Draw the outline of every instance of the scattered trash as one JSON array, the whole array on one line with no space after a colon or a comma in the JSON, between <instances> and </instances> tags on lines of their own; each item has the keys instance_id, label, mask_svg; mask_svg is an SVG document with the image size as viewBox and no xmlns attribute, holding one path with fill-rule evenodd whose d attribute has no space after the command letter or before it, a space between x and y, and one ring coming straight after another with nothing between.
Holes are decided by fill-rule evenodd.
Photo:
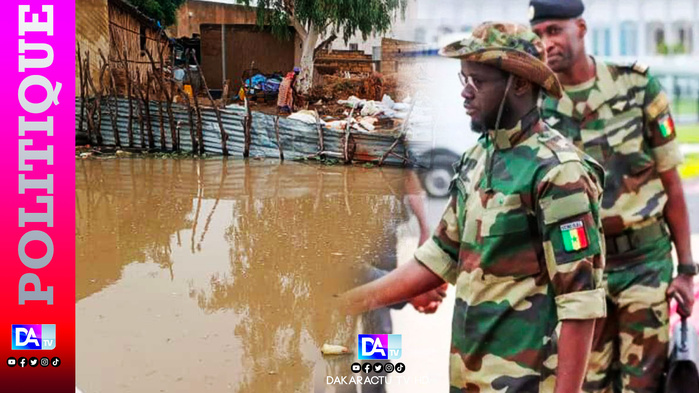
<instances>
[{"instance_id":1,"label":"scattered trash","mask_svg":"<svg viewBox=\"0 0 699 393\"><path fill-rule=\"evenodd\" d=\"M288 119L293 119L305 122L311 124L316 124L318 121L318 114L314 111L306 110L302 110L292 114L288 116ZM326 124L321 118L320 123L322 124Z\"/></svg>"},{"instance_id":2,"label":"scattered trash","mask_svg":"<svg viewBox=\"0 0 699 393\"><path fill-rule=\"evenodd\" d=\"M368 131L374 131L375 127L374 125L377 121L377 119L373 117L366 117L359 121L359 125L361 126Z\"/></svg>"},{"instance_id":3,"label":"scattered trash","mask_svg":"<svg viewBox=\"0 0 699 393\"><path fill-rule=\"evenodd\" d=\"M349 349L346 347L340 345L324 344L323 345L321 349L322 354L327 355L337 355L346 354L350 353Z\"/></svg>"}]
</instances>

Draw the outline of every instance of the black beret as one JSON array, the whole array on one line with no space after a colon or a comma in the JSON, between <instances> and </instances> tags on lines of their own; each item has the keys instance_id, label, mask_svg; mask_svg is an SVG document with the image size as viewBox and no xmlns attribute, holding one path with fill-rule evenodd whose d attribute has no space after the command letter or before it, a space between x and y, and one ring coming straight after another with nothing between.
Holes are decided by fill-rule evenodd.
<instances>
[{"instance_id":1,"label":"black beret","mask_svg":"<svg viewBox=\"0 0 699 393\"><path fill-rule=\"evenodd\" d=\"M529 10L529 21L532 26L541 22L548 20L555 20L570 19L579 17L583 14L584 6L582 0L531 0Z\"/></svg>"}]
</instances>

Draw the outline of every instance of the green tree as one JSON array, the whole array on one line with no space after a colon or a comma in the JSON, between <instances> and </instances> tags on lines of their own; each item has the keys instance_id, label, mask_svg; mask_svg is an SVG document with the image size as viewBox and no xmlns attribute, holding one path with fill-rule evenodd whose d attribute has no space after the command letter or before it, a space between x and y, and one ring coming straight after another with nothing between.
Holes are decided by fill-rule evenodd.
<instances>
[{"instance_id":1,"label":"green tree","mask_svg":"<svg viewBox=\"0 0 699 393\"><path fill-rule=\"evenodd\" d=\"M346 43L354 34L361 33L364 40L373 34L380 34L389 31L399 12L403 18L407 0L246 0L236 0L240 3L257 9L257 22L259 26L270 26L274 35L283 38L288 38L289 33L288 26L293 25L299 33L303 42L301 62L301 71L298 85L301 92L306 93L312 86L313 65L315 48L321 35L335 33L338 37L342 37Z\"/></svg>"},{"instance_id":2,"label":"green tree","mask_svg":"<svg viewBox=\"0 0 699 393\"><path fill-rule=\"evenodd\" d=\"M177 8L187 0L127 0L134 6L147 16L160 22L163 27L171 25L175 23L175 19Z\"/></svg>"}]
</instances>

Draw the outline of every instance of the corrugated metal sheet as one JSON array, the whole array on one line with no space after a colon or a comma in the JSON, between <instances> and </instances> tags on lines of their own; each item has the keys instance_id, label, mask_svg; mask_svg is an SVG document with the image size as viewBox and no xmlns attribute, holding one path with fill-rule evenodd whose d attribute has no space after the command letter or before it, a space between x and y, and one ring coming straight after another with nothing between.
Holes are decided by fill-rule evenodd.
<instances>
[{"instance_id":1,"label":"corrugated metal sheet","mask_svg":"<svg viewBox=\"0 0 699 393\"><path fill-rule=\"evenodd\" d=\"M285 159L298 160L311 156L319 151L319 138L316 125L296 120L279 117L279 136ZM276 117L259 112L252 112L252 119L250 157L260 157L275 158L279 157L279 152L274 125ZM378 161L394 142L397 135L363 132L352 130L351 134L356 142L355 161L362 162L371 162ZM222 123L228 136L226 145L230 156L242 158L244 147L243 121L245 114L244 107L230 107L221 110ZM204 143L204 151L208 154L219 155L223 154L220 130L215 112L212 108L202 108L202 131ZM179 133L179 147L181 151L192 151L189 117L186 106L179 104L172 104L174 123ZM114 108L114 101L103 98L101 104L102 118L100 128L103 139L102 145L116 145L110 110ZM129 103L127 99L118 98L116 123L122 147L128 146ZM133 147L148 146L148 127L139 128L137 100L132 102L134 115L131 119L133 134ZM323 128L325 151L341 153L343 133L329 128ZM154 143L156 150L161 148L161 128L157 101L150 101L149 106ZM172 152L172 141L169 122L165 103L163 103L163 126L167 150ZM410 142L409 149L410 157L417 157L428 147L423 144ZM403 165L402 159L390 155L384 162L389 165ZM76 133L79 129L81 100L76 97ZM403 145L398 145L394 151L400 155L403 151ZM92 144L97 144L96 136L92 135ZM87 125L85 120L82 129L87 131ZM78 137L88 138L86 132Z\"/></svg>"}]
</instances>

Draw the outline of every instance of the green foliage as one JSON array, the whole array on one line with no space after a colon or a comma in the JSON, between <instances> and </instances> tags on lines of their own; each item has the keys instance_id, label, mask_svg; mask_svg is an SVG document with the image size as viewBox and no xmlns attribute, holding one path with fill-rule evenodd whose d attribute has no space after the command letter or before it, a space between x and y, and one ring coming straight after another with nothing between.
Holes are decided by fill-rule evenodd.
<instances>
[{"instance_id":1,"label":"green foliage","mask_svg":"<svg viewBox=\"0 0 699 393\"><path fill-rule=\"evenodd\" d=\"M171 25L175 23L175 19L177 8L187 0L128 0L128 2L135 6L140 11L149 17L158 21L160 21L163 27Z\"/></svg>"},{"instance_id":2,"label":"green foliage","mask_svg":"<svg viewBox=\"0 0 699 393\"><path fill-rule=\"evenodd\" d=\"M254 0L237 0L238 3L256 7L257 11L257 22L259 26L270 26L274 35L280 37L289 38L289 32L288 27L292 18L307 28L311 23L322 33L334 32L340 37L347 41L355 34L360 33L365 40L372 34L379 34L387 32L398 13L403 17L408 0L257 0L256 5L251 5Z\"/></svg>"},{"instance_id":3,"label":"green foliage","mask_svg":"<svg viewBox=\"0 0 699 393\"><path fill-rule=\"evenodd\" d=\"M684 54L686 51L685 47L683 43L676 43L673 47L673 48L672 52L675 54Z\"/></svg>"},{"instance_id":4,"label":"green foliage","mask_svg":"<svg viewBox=\"0 0 699 393\"><path fill-rule=\"evenodd\" d=\"M661 42L657 44L657 53L662 55L666 55L669 53L669 49L666 43L665 42Z\"/></svg>"}]
</instances>

